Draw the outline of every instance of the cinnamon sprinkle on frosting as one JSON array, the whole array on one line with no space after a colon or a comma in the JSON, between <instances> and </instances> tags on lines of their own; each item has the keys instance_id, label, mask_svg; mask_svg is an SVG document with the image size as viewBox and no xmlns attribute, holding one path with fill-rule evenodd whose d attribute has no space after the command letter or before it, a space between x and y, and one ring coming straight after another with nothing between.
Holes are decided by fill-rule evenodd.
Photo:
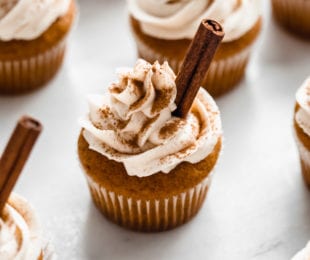
<instances>
[{"instance_id":1,"label":"cinnamon sprinkle on frosting","mask_svg":"<svg viewBox=\"0 0 310 260\"><path fill-rule=\"evenodd\" d=\"M113 160L124 163L128 174L142 177L151 175L160 172L168 173L181 162L186 161L195 163L205 158L213 149L221 135L221 125L217 106L205 90L200 90L190 112L185 119L171 115L176 108L175 102L176 94L175 74L166 62L162 64L157 63L151 64L143 60L139 60L133 69L120 73L118 82L111 84L109 92L102 96L94 96L89 100L90 112L87 118L81 121L81 125L86 130L82 133L89 144L89 148L102 154Z\"/></svg>"}]
</instances>

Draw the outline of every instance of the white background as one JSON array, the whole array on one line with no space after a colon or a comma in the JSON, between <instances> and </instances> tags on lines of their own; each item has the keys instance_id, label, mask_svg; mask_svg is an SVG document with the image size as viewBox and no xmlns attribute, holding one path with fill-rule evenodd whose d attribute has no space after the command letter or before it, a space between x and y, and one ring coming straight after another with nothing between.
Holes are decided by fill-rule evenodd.
<instances>
[{"instance_id":1,"label":"white background","mask_svg":"<svg viewBox=\"0 0 310 260\"><path fill-rule=\"evenodd\" d=\"M231 259L288 259L310 239L310 195L302 181L297 153L292 132L292 122L295 92L310 72L310 44L291 36L276 26L270 16L268 1L264 1L264 30L258 43L246 77L238 89L217 100L221 111L225 137L224 150L206 202L197 217L189 223L173 231L157 234L140 234L125 230L105 220L92 204L84 177L77 158L76 144L79 131L78 118L87 112L86 95L90 93L103 93L111 81L117 79L114 72L117 67L134 65L136 58L135 47L128 27L125 1L117 0L80 1L80 17L71 37L65 64L55 79L44 89L22 97L0 97L0 147L3 149L20 115L27 113L40 119L44 125L44 130L27 164L15 190L29 200L35 207L45 231L44 235L54 244L60 259Z\"/></svg>"}]
</instances>

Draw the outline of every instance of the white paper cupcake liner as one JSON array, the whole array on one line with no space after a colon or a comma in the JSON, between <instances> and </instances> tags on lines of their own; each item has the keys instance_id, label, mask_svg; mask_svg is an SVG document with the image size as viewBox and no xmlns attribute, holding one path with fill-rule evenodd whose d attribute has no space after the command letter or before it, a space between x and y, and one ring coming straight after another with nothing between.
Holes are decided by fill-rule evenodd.
<instances>
[{"instance_id":1,"label":"white paper cupcake liner","mask_svg":"<svg viewBox=\"0 0 310 260\"><path fill-rule=\"evenodd\" d=\"M295 33L306 37L310 37L310 2L306 0L272 0L273 12L276 19L280 24L291 31Z\"/></svg>"},{"instance_id":2,"label":"white paper cupcake liner","mask_svg":"<svg viewBox=\"0 0 310 260\"><path fill-rule=\"evenodd\" d=\"M24 93L33 90L42 86L50 80L56 74L60 67L62 63L66 47L65 40L62 40L59 44L44 52L26 59L6 60L0 60L0 94L15 94Z\"/></svg>"},{"instance_id":3,"label":"white paper cupcake liner","mask_svg":"<svg viewBox=\"0 0 310 260\"><path fill-rule=\"evenodd\" d=\"M123 196L105 188L94 181L88 176L86 175L92 197L96 205L107 218L116 223L127 228L139 231L164 231L176 227L185 223L193 217L197 213L205 199L212 178L211 174L197 185L185 192L169 197L150 200L139 199Z\"/></svg>"},{"instance_id":4,"label":"white paper cupcake liner","mask_svg":"<svg viewBox=\"0 0 310 260\"><path fill-rule=\"evenodd\" d=\"M246 68L251 54L251 48L247 48L242 51L226 58L221 60L215 61L212 62L209 69L207 74L203 82L203 86L205 87L212 96L219 96L229 91L235 87L241 80L244 77Z\"/></svg>"}]
</instances>

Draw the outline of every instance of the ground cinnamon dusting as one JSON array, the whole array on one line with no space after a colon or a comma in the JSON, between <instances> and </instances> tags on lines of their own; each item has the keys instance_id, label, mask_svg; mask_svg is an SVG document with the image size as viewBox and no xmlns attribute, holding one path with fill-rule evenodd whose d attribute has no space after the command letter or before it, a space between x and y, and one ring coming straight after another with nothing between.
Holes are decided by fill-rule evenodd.
<instances>
[{"instance_id":1,"label":"ground cinnamon dusting","mask_svg":"<svg viewBox=\"0 0 310 260\"><path fill-rule=\"evenodd\" d=\"M149 120L147 120L143 126L140 131L140 134L144 134L151 126L159 117L159 114L154 117L152 118L149 118Z\"/></svg>"},{"instance_id":2,"label":"ground cinnamon dusting","mask_svg":"<svg viewBox=\"0 0 310 260\"><path fill-rule=\"evenodd\" d=\"M150 94L150 92L148 91L146 91L145 96L144 96L140 99L135 102L131 105L130 106L129 110L133 111L137 109L149 98Z\"/></svg>"},{"instance_id":3,"label":"ground cinnamon dusting","mask_svg":"<svg viewBox=\"0 0 310 260\"><path fill-rule=\"evenodd\" d=\"M202 124L201 121L202 123L202 119L200 114L197 110L193 109L192 108L191 112L197 119L200 125Z\"/></svg>"},{"instance_id":4,"label":"ground cinnamon dusting","mask_svg":"<svg viewBox=\"0 0 310 260\"><path fill-rule=\"evenodd\" d=\"M138 148L137 141L137 136L126 136L129 138L124 138L124 135L119 133L120 132L116 132L116 135L119 142L128 146L132 148L133 149Z\"/></svg>"},{"instance_id":5,"label":"ground cinnamon dusting","mask_svg":"<svg viewBox=\"0 0 310 260\"><path fill-rule=\"evenodd\" d=\"M109 118L109 117L113 116L113 113L112 113L110 108L108 107L103 107L105 108L101 108L99 109L100 115L100 117L103 119Z\"/></svg>"},{"instance_id":6,"label":"ground cinnamon dusting","mask_svg":"<svg viewBox=\"0 0 310 260\"><path fill-rule=\"evenodd\" d=\"M124 90L121 88L122 84L120 84L112 83L110 87L109 88L110 93L113 94L119 94ZM125 82L127 82L126 80Z\"/></svg>"},{"instance_id":7,"label":"ground cinnamon dusting","mask_svg":"<svg viewBox=\"0 0 310 260\"><path fill-rule=\"evenodd\" d=\"M95 127L101 130L107 130L111 129L113 130L118 129L122 129L127 125L128 121L129 120L125 121L120 120L117 118L116 117L111 110L111 108L106 106L107 107L101 108L99 109L100 117L103 121L104 119L104 124L93 122L92 122Z\"/></svg>"},{"instance_id":8,"label":"ground cinnamon dusting","mask_svg":"<svg viewBox=\"0 0 310 260\"><path fill-rule=\"evenodd\" d=\"M142 96L143 95L144 87L144 82L134 79L132 79L131 82L133 84L134 88L134 94L138 96Z\"/></svg>"},{"instance_id":9,"label":"ground cinnamon dusting","mask_svg":"<svg viewBox=\"0 0 310 260\"><path fill-rule=\"evenodd\" d=\"M165 3L169 5L171 4L175 4L181 1L179 0L169 0Z\"/></svg>"},{"instance_id":10,"label":"ground cinnamon dusting","mask_svg":"<svg viewBox=\"0 0 310 260\"><path fill-rule=\"evenodd\" d=\"M176 158L181 160L186 157L186 156L190 154L191 149L195 147L193 146L189 146L185 148L184 148L176 153L169 155L167 155L167 156L160 159L160 162L163 164L169 163L169 162L172 158Z\"/></svg>"},{"instance_id":11,"label":"ground cinnamon dusting","mask_svg":"<svg viewBox=\"0 0 310 260\"><path fill-rule=\"evenodd\" d=\"M170 103L173 90L171 89L165 90L155 90L155 94L156 96L152 107L151 112L155 114L159 112L168 106Z\"/></svg>"},{"instance_id":12,"label":"ground cinnamon dusting","mask_svg":"<svg viewBox=\"0 0 310 260\"><path fill-rule=\"evenodd\" d=\"M106 151L113 156L116 156L114 155L118 154L118 152L109 146L104 144L105 143L101 143L102 148Z\"/></svg>"},{"instance_id":13,"label":"ground cinnamon dusting","mask_svg":"<svg viewBox=\"0 0 310 260\"><path fill-rule=\"evenodd\" d=\"M242 0L237 0L236 3L236 4L234 8L234 10L238 9L242 4Z\"/></svg>"},{"instance_id":14,"label":"ground cinnamon dusting","mask_svg":"<svg viewBox=\"0 0 310 260\"><path fill-rule=\"evenodd\" d=\"M165 139L171 136L176 132L178 131L178 129L184 125L186 125L185 124L184 120L178 118L174 120L167 123L163 126L159 132L159 136L161 139Z\"/></svg>"},{"instance_id":15,"label":"ground cinnamon dusting","mask_svg":"<svg viewBox=\"0 0 310 260\"><path fill-rule=\"evenodd\" d=\"M181 159L185 157L190 154L190 151L195 148L195 145L191 145L179 151L176 155L177 158Z\"/></svg>"},{"instance_id":16,"label":"ground cinnamon dusting","mask_svg":"<svg viewBox=\"0 0 310 260\"><path fill-rule=\"evenodd\" d=\"M19 0L14 0L6 1L8 0L4 0L0 1L0 19L4 17L16 4L18 1Z\"/></svg>"}]
</instances>

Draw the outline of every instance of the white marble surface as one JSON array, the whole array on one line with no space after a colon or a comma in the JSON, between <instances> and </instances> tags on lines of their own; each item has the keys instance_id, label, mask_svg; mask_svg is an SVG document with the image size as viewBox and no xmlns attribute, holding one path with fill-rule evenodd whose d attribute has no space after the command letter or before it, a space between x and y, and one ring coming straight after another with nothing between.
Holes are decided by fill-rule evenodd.
<instances>
[{"instance_id":1,"label":"white marble surface","mask_svg":"<svg viewBox=\"0 0 310 260\"><path fill-rule=\"evenodd\" d=\"M128 29L125 0L80 0L80 20L72 35L70 47L63 69L49 86L33 94L14 98L0 97L0 148L4 146L19 116L26 113L41 119L45 128L21 177L15 190L29 200L36 208L47 235L55 246L60 259L192 259L268 259L279 260L288 259L310 239L310 194L303 185L297 153L292 133L292 119L295 91L310 72L310 42L304 42L280 30L269 17L268 1L264 1L265 21L263 34L258 44L246 78L235 91L217 100L221 110L225 134L225 147L207 201L198 216L188 224L173 231L157 234L140 234L124 230L108 222L100 215L91 202L85 181L77 159L76 144L79 128L76 120L87 111L85 95L89 93L102 93L115 77L114 71L117 66L133 66L136 58L135 48Z\"/></svg>"}]
</instances>

